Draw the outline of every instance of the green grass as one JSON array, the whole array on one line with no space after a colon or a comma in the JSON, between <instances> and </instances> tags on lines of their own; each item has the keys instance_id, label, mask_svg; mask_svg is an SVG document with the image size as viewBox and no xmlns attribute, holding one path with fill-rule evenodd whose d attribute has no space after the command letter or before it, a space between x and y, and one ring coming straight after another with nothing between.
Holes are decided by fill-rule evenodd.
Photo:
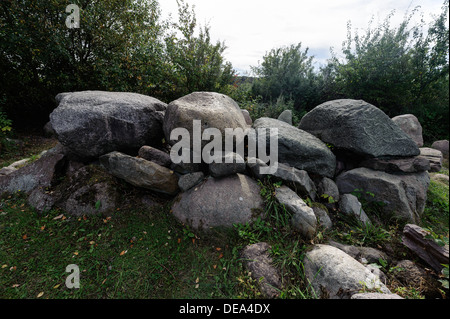
<instances>
[{"instance_id":1,"label":"green grass","mask_svg":"<svg viewBox=\"0 0 450 319\"><path fill-rule=\"evenodd\" d=\"M449 243L449 222L450 218L449 211L449 185L443 182L437 181L431 179L427 195L427 201L424 212L421 226L427 229L431 232L432 236L438 243L447 244ZM443 174L448 176L449 172L448 167L448 161L446 161L443 168L438 174Z\"/></svg>"},{"instance_id":2,"label":"green grass","mask_svg":"<svg viewBox=\"0 0 450 319\"><path fill-rule=\"evenodd\" d=\"M70 217L59 211L52 211L47 214L39 215L25 204L23 196L17 195L1 200L0 219L0 298L108 298L135 299L158 298L232 298L236 296L237 277L241 275L242 267L237 253L233 248L222 241L223 247L203 240L190 237L183 226L174 221L167 207L150 211L141 210L119 211L112 216ZM68 275L65 271L69 264L76 264L80 270L80 289L68 289L64 283Z\"/></svg>"}]
</instances>

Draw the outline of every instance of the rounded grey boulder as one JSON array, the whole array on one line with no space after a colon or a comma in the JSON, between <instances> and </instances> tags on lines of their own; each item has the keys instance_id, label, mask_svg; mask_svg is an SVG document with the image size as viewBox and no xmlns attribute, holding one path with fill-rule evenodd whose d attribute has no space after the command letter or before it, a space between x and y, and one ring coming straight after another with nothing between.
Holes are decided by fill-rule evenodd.
<instances>
[{"instance_id":1,"label":"rounded grey boulder","mask_svg":"<svg viewBox=\"0 0 450 319\"><path fill-rule=\"evenodd\" d=\"M367 168L357 168L341 174L336 178L336 183L341 194L349 194L357 189L363 190L362 197L366 200L370 202L374 201L383 203L381 210L388 216L394 213L397 218L414 223L419 221L424 211L430 179L428 172L424 172L405 174L390 174L385 172L372 170Z\"/></svg>"},{"instance_id":2,"label":"rounded grey boulder","mask_svg":"<svg viewBox=\"0 0 450 319\"><path fill-rule=\"evenodd\" d=\"M163 128L166 140L170 144L175 145L176 141L170 139L172 130L179 128L187 129L190 135L192 147L192 140L194 137L193 120L201 120L201 135L206 128L217 128L224 137L226 128L232 129L241 128L246 131L247 125L243 113L236 102L228 96L222 94L211 92L195 92L171 102L168 106L165 114ZM210 141L201 141L203 146Z\"/></svg>"},{"instance_id":3,"label":"rounded grey boulder","mask_svg":"<svg viewBox=\"0 0 450 319\"><path fill-rule=\"evenodd\" d=\"M231 227L235 224L244 224L252 221L261 215L264 202L260 194L260 187L257 182L245 175L237 174L218 179L210 177L201 184L192 188L185 192L181 193L172 206L172 210L175 217L180 221L189 225L194 229L201 229L207 231L212 227Z\"/></svg>"},{"instance_id":4,"label":"rounded grey boulder","mask_svg":"<svg viewBox=\"0 0 450 319\"><path fill-rule=\"evenodd\" d=\"M443 155L443 157L448 159L449 157L449 141L447 140L438 140L440 141L436 141L432 144L431 148L441 151Z\"/></svg>"},{"instance_id":5,"label":"rounded grey boulder","mask_svg":"<svg viewBox=\"0 0 450 319\"><path fill-rule=\"evenodd\" d=\"M70 153L83 160L90 160L113 151L127 151L136 150L145 145L158 145L163 137L162 125L163 113L166 108L166 104L154 98L135 93L92 91L84 91L69 93L59 93L56 98L59 105L50 115L50 122L60 142Z\"/></svg>"},{"instance_id":6,"label":"rounded grey boulder","mask_svg":"<svg viewBox=\"0 0 450 319\"><path fill-rule=\"evenodd\" d=\"M400 115L393 118L392 119L407 135L411 137L418 147L422 147L423 145L422 127L416 116L412 114L403 114L405 115Z\"/></svg>"},{"instance_id":7,"label":"rounded grey boulder","mask_svg":"<svg viewBox=\"0 0 450 319\"><path fill-rule=\"evenodd\" d=\"M318 244L314 246L312 250L308 252L303 260L305 275L311 284L317 297L324 299L350 299L352 295L358 293L362 288L375 289L383 293L390 294L389 289L381 282L379 277L370 272L371 271L356 260L341 250L329 245Z\"/></svg>"},{"instance_id":8,"label":"rounded grey boulder","mask_svg":"<svg viewBox=\"0 0 450 319\"><path fill-rule=\"evenodd\" d=\"M337 149L347 151L365 157L400 156L407 157L420 155L419 148L413 140L380 109L362 100L341 99L327 102L316 107L304 116L299 124L299 128L312 134L324 142L331 144Z\"/></svg>"}]
</instances>

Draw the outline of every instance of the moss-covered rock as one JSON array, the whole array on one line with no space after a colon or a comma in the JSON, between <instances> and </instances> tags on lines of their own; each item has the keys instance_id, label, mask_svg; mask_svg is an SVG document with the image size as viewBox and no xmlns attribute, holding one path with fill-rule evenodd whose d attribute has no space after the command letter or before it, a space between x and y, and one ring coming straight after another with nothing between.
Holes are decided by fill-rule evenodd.
<instances>
[{"instance_id":1,"label":"moss-covered rock","mask_svg":"<svg viewBox=\"0 0 450 319\"><path fill-rule=\"evenodd\" d=\"M81 168L72 175L64 180L55 188L54 192L57 199L56 206L62 209L66 212L73 215L107 214L115 210L120 204L121 199L120 185L119 181L100 166L94 165L90 165Z\"/></svg>"}]
</instances>

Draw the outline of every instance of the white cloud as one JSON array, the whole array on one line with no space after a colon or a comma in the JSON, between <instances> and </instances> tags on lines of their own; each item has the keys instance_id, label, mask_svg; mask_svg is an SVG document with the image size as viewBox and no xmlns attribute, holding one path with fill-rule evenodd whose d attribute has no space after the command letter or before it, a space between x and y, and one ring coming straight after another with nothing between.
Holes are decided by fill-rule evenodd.
<instances>
[{"instance_id":1,"label":"white cloud","mask_svg":"<svg viewBox=\"0 0 450 319\"><path fill-rule=\"evenodd\" d=\"M394 26L399 24L407 10L411 11L415 6L420 6L426 20L430 22L430 15L440 13L443 0L307 0L276 0L185 0L190 4L195 5L197 20L201 25L209 24L211 28L211 34L214 40L224 41L228 48L224 55L239 71L250 71L249 65L256 66L266 52L273 48L302 42L303 46L310 48L310 52L316 56L319 61L323 62L330 56L329 52L330 47L334 47L336 51L340 51L342 43L346 38L347 32L347 22L351 20L353 28L366 29L370 20L374 16L374 22L383 21L392 10L396 12L392 21ZM164 14L171 12L176 16L177 9L176 0L161 0L160 4Z\"/></svg>"}]
</instances>

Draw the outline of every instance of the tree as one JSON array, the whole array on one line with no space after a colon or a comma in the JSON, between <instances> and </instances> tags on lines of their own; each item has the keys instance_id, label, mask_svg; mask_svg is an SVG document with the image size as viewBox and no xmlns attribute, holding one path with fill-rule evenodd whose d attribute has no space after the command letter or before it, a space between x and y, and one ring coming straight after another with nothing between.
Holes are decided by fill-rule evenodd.
<instances>
[{"instance_id":1,"label":"tree","mask_svg":"<svg viewBox=\"0 0 450 319\"><path fill-rule=\"evenodd\" d=\"M430 143L438 139L448 138L449 126L449 39L448 19L449 1L445 0L441 12L430 25L426 37L421 33L418 37L414 47L412 50L412 71L414 74L414 80L411 88L415 98L412 112L418 117L424 128L424 139Z\"/></svg>"},{"instance_id":2,"label":"tree","mask_svg":"<svg viewBox=\"0 0 450 319\"><path fill-rule=\"evenodd\" d=\"M166 55L167 75L170 80L171 87L166 88L167 93L171 99L182 96L195 91L221 91L226 85L230 83L235 73L230 63L224 61L223 54L226 48L225 44L218 41L214 44L211 41L210 30L209 25L199 29L199 34L195 35L197 24L194 9L181 0L177 0L179 8L179 21L173 24L171 31L165 38L167 57Z\"/></svg>"},{"instance_id":3,"label":"tree","mask_svg":"<svg viewBox=\"0 0 450 319\"><path fill-rule=\"evenodd\" d=\"M45 121L54 106L54 96L59 92L89 89L126 90L132 86L140 60L133 58L141 54L142 43L149 43L157 37L159 32L158 19L158 5L156 1L134 0L113 0L109 1L89 0L72 1L80 8L81 28L70 29L65 25L67 0L27 0L17 1L1 1L0 14L0 56L2 77L0 84L0 92L6 96L5 111L14 119L16 124L27 127L40 120Z\"/></svg>"},{"instance_id":4,"label":"tree","mask_svg":"<svg viewBox=\"0 0 450 319\"><path fill-rule=\"evenodd\" d=\"M263 62L259 66L251 68L257 77L253 85L253 93L260 96L266 101L276 101L278 98L283 97L294 101L294 106L298 111L302 110L309 109L317 105L317 78L312 64L313 56L308 56L308 48L302 51L302 44L298 44L273 49L263 57Z\"/></svg>"},{"instance_id":5,"label":"tree","mask_svg":"<svg viewBox=\"0 0 450 319\"><path fill-rule=\"evenodd\" d=\"M410 64L411 56L410 39L411 31L407 29L409 19L404 21L398 28L392 29L390 25L391 14L382 24L373 29L369 26L364 36L360 36L357 32L352 38L351 24L348 25L348 36L343 48L345 60L341 61L334 57L333 61L336 72L337 89L341 95L356 99L362 99L381 108L390 115L397 115L410 107L413 100L409 86L413 75L410 71Z\"/></svg>"},{"instance_id":6,"label":"tree","mask_svg":"<svg viewBox=\"0 0 450 319\"><path fill-rule=\"evenodd\" d=\"M393 13L386 18L383 23L373 28L370 23L364 35L353 34L349 23L347 40L343 46L344 59L339 60L334 53L329 65L335 74L334 83L337 95L346 98L362 99L379 107L391 117L402 114L409 113L415 114L424 127L424 139L431 143L433 139L448 137L448 95L448 38L449 34L447 22L448 10L448 0L444 1L442 12L430 26L424 35L424 23L410 27L411 18L418 12L417 8L407 15L398 27L392 27L390 23Z\"/></svg>"},{"instance_id":7,"label":"tree","mask_svg":"<svg viewBox=\"0 0 450 319\"><path fill-rule=\"evenodd\" d=\"M195 32L197 27L194 11L182 1L179 1L180 18L178 22L162 21L158 0L72 0L80 8L80 27L70 29L65 25L67 0L9 0L0 2L0 71L2 75L0 82L0 106L14 122L16 127L42 127L55 105L54 97L61 92L89 90L129 91L150 95L167 102L196 90L220 90L230 80L234 72L230 64L224 61L223 54L225 46L222 42L212 43L208 27L202 28L197 36Z\"/></svg>"}]
</instances>

